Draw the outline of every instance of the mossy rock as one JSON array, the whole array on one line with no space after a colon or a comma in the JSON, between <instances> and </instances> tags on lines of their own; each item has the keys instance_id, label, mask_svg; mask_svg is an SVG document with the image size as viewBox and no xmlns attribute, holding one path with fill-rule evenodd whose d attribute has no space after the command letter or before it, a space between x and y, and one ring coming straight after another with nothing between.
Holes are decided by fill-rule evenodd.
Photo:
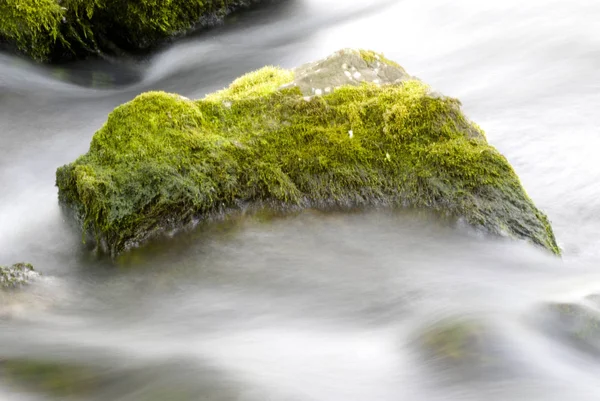
<instances>
[{"instance_id":1,"label":"mossy rock","mask_svg":"<svg viewBox=\"0 0 600 401\"><path fill-rule=\"evenodd\" d=\"M433 93L425 84L411 77L398 65L372 52L345 49L320 62L289 71L270 66L243 76L226 88L198 101L163 92L147 92L116 108L93 138L88 153L56 171L59 200L74 210L84 228L104 249L115 255L162 231L184 226L190 222L249 207L267 207L287 210L307 208L329 209L374 206L407 206L433 209L460 218L489 232L527 240L558 255L559 251L548 218L533 204L507 160L486 141L483 131L464 116L458 100ZM347 81L324 87L323 75L337 83L340 76ZM363 71L360 79L349 79L345 71L356 71ZM313 91L312 82L318 82L322 91Z\"/></svg>"},{"instance_id":2,"label":"mossy rock","mask_svg":"<svg viewBox=\"0 0 600 401\"><path fill-rule=\"evenodd\" d=\"M3 0L0 5L0 43L5 42L37 60L60 59L102 53L115 54L123 51L134 52L146 50L171 37L181 35L191 30L214 24L232 11L260 2L262 0L170 0L166 1L152 0Z\"/></svg>"},{"instance_id":3,"label":"mossy rock","mask_svg":"<svg viewBox=\"0 0 600 401\"><path fill-rule=\"evenodd\" d=\"M0 266L0 290L5 289L16 288L27 284L40 275L36 272L31 264L25 263L17 263L8 267Z\"/></svg>"}]
</instances>

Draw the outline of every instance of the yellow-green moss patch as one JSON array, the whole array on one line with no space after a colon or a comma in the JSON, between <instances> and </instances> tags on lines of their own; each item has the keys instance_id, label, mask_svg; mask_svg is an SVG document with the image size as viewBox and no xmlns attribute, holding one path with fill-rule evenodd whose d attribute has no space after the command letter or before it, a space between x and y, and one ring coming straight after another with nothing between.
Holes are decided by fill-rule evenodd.
<instances>
[{"instance_id":1,"label":"yellow-green moss patch","mask_svg":"<svg viewBox=\"0 0 600 401\"><path fill-rule=\"evenodd\" d=\"M267 96L279 89L282 85L290 83L294 78L294 72L273 66L267 66L255 71L247 74L233 81L229 87L206 96L206 100L210 101L248 100L253 98Z\"/></svg>"},{"instance_id":2,"label":"yellow-green moss patch","mask_svg":"<svg viewBox=\"0 0 600 401\"><path fill-rule=\"evenodd\" d=\"M361 56L363 60L369 64L374 64L378 62L388 65L402 68L399 64L385 57L383 53L379 53L369 50L360 49L359 51Z\"/></svg>"}]
</instances>

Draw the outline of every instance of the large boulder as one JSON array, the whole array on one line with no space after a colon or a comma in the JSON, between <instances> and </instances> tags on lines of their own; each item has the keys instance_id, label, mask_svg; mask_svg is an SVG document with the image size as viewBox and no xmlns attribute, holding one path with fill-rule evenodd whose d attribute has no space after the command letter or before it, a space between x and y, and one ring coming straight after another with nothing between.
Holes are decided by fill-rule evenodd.
<instances>
[{"instance_id":1,"label":"large boulder","mask_svg":"<svg viewBox=\"0 0 600 401\"><path fill-rule=\"evenodd\" d=\"M196 220L250 206L284 208L345 208L374 205L424 207L448 213L493 233L524 239L558 254L559 250L547 217L533 204L507 160L486 141L483 131L464 116L458 100L431 92L428 86L410 76L398 65L373 52L345 49L324 60L291 70L269 67L242 76L225 89L198 101L163 92L147 92L114 109L105 124L94 136L88 153L57 170L58 198L74 210L84 228L104 248L115 255L161 231L179 227Z\"/></svg>"},{"instance_id":2,"label":"large boulder","mask_svg":"<svg viewBox=\"0 0 600 401\"><path fill-rule=\"evenodd\" d=\"M38 60L56 59L102 53L114 54L124 51L134 52L150 48L164 39L216 23L231 11L257 3L262 0L171 0L167 1L147 0L2 0L0 4L0 43L4 42L10 44L31 57Z\"/></svg>"}]
</instances>

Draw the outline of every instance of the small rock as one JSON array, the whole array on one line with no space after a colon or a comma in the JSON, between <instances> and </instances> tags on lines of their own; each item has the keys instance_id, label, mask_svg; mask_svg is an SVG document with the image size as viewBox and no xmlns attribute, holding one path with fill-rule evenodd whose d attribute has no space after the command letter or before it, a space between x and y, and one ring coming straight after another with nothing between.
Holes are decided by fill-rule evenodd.
<instances>
[{"instance_id":1,"label":"small rock","mask_svg":"<svg viewBox=\"0 0 600 401\"><path fill-rule=\"evenodd\" d=\"M33 279L40 275L36 272L31 264L23 263L18 263L8 267L0 266L0 289L5 288L16 288L28 284Z\"/></svg>"}]
</instances>

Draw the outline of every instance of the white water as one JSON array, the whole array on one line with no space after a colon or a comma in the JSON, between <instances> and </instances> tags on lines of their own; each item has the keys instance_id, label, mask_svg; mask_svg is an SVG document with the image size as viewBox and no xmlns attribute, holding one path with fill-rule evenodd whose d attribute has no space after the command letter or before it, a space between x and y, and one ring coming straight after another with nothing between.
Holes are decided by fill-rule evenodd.
<instances>
[{"instance_id":1,"label":"white water","mask_svg":"<svg viewBox=\"0 0 600 401\"><path fill-rule=\"evenodd\" d=\"M223 27L178 42L139 65L116 66L89 62L62 69L36 66L0 53L0 264L23 260L31 262L47 277L19 296L0 298L0 361L17 358L49 360L88 366L103 384L78 396L90 400L406 400L598 400L600 361L592 352L555 335L562 326L537 324L545 315L539 305L600 292L600 117L600 3L584 0L505 0L501 2L410 0L362 4L339 0L297 0L238 16ZM487 236L423 213L381 211L347 215L310 213L269 222L249 220L206 227L133 251L116 266L89 253L77 231L59 209L54 184L54 170L87 151L91 137L114 107L149 89L162 89L194 98L227 85L236 76L269 63L290 67L325 56L341 47L361 47L381 51L442 93L460 98L467 114L486 130L489 141L508 157L535 203L549 215L565 255L558 260L526 244ZM419 345L427 326L448 316L480 320L491 334L499 373L474 364L471 369L444 364L427 356ZM7 376L0 379L0 400L50 399L50 394Z\"/></svg>"}]
</instances>

